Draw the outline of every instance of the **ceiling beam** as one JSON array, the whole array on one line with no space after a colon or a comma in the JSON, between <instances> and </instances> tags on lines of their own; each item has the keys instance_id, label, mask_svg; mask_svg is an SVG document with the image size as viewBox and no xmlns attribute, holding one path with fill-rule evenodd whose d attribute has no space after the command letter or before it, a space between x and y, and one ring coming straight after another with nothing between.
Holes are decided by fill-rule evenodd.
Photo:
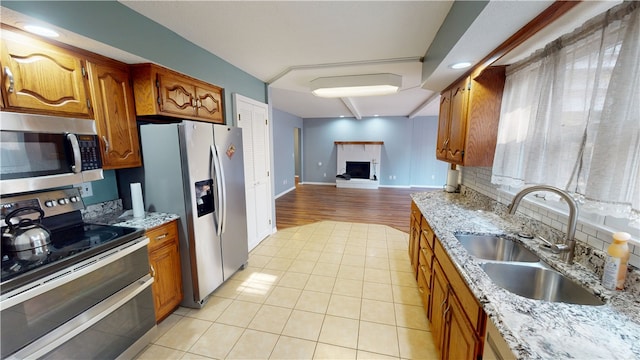
<instances>
[{"instance_id":1,"label":"ceiling beam","mask_svg":"<svg viewBox=\"0 0 640 360\"><path fill-rule=\"evenodd\" d=\"M345 105L353 115L355 118L359 120L362 119L362 115L359 112L357 108L350 98L340 98Z\"/></svg>"},{"instance_id":2,"label":"ceiling beam","mask_svg":"<svg viewBox=\"0 0 640 360\"><path fill-rule=\"evenodd\" d=\"M298 65L291 66L267 81L267 84L271 85L289 73L296 70L311 70L327 68L370 65L391 64L413 62L421 62L423 58L418 56L411 57L396 58L384 59L379 59L356 61L329 63L320 64Z\"/></svg>"},{"instance_id":3,"label":"ceiling beam","mask_svg":"<svg viewBox=\"0 0 640 360\"><path fill-rule=\"evenodd\" d=\"M465 32L477 18L481 13L489 2L485 0L479 1L455 1L452 6L425 54L422 66L422 82L424 83L434 72L438 67L442 61L461 38Z\"/></svg>"}]
</instances>

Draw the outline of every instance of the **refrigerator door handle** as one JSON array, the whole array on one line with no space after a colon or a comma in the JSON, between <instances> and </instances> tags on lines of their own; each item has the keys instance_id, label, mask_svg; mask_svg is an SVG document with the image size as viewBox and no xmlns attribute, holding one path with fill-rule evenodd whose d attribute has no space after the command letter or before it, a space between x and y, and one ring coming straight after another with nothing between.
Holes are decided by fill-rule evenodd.
<instances>
[{"instance_id":1,"label":"refrigerator door handle","mask_svg":"<svg viewBox=\"0 0 640 360\"><path fill-rule=\"evenodd\" d=\"M224 182L224 175L220 160L217 146L211 144L212 164L212 171L215 173L211 175L216 178L217 194L218 194L217 199L216 209L217 219L218 219L216 228L217 236L221 236L225 229L224 224L223 226L226 216L226 196Z\"/></svg>"}]
</instances>

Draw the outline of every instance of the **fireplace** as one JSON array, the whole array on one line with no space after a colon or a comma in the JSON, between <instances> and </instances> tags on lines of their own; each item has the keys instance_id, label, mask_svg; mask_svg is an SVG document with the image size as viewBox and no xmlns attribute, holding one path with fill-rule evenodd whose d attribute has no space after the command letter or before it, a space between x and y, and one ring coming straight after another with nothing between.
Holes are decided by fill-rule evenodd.
<instances>
[{"instance_id":1,"label":"fireplace","mask_svg":"<svg viewBox=\"0 0 640 360\"><path fill-rule=\"evenodd\" d=\"M381 173L382 141L334 141L337 148L337 166L336 187L343 188L377 189L379 185L379 178Z\"/></svg>"},{"instance_id":2,"label":"fireplace","mask_svg":"<svg viewBox=\"0 0 640 360\"><path fill-rule=\"evenodd\" d=\"M346 161L346 173L352 177L350 178L365 179L370 179L370 162L354 161Z\"/></svg>"}]
</instances>

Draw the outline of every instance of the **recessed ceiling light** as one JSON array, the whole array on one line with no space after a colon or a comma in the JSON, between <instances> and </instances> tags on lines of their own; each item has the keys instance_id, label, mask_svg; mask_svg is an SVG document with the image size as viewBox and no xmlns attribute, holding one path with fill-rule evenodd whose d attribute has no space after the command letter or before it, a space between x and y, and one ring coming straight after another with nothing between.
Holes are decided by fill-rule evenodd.
<instances>
[{"instance_id":1,"label":"recessed ceiling light","mask_svg":"<svg viewBox=\"0 0 640 360\"><path fill-rule=\"evenodd\" d=\"M471 62L458 62L460 63L455 63L449 66L452 69L464 69L469 67L472 65Z\"/></svg>"},{"instance_id":2,"label":"recessed ceiling light","mask_svg":"<svg viewBox=\"0 0 640 360\"><path fill-rule=\"evenodd\" d=\"M49 28L44 27L35 25L25 25L24 28L26 31L39 35L47 37L58 37L59 33Z\"/></svg>"},{"instance_id":3,"label":"recessed ceiling light","mask_svg":"<svg viewBox=\"0 0 640 360\"><path fill-rule=\"evenodd\" d=\"M341 118L342 118L346 117L343 115L338 116Z\"/></svg>"}]
</instances>

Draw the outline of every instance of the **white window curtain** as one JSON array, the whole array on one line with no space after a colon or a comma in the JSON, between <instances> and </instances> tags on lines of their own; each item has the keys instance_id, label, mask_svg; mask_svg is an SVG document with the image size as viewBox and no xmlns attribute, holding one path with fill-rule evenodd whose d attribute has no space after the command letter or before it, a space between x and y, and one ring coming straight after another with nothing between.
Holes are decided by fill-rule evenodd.
<instances>
[{"instance_id":1,"label":"white window curtain","mask_svg":"<svg viewBox=\"0 0 640 360\"><path fill-rule=\"evenodd\" d=\"M502 104L497 144L492 173L492 183L517 187L530 184L548 184L570 191L582 204L581 209L604 215L633 219L634 226L639 226L640 189L640 2L624 2L584 24L581 28L558 39L530 57L508 68Z\"/></svg>"}]
</instances>

